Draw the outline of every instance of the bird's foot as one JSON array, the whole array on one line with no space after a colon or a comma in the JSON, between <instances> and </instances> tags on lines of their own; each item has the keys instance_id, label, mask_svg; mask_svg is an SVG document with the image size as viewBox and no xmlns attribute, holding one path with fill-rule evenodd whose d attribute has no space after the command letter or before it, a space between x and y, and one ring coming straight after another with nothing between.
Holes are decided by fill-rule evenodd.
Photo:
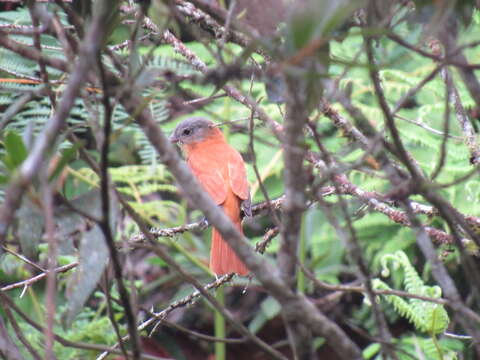
<instances>
[{"instance_id":1,"label":"bird's foot","mask_svg":"<svg viewBox=\"0 0 480 360\"><path fill-rule=\"evenodd\" d=\"M208 227L209 227L209 223L207 219L204 217L200 222L200 229L204 229Z\"/></svg>"}]
</instances>

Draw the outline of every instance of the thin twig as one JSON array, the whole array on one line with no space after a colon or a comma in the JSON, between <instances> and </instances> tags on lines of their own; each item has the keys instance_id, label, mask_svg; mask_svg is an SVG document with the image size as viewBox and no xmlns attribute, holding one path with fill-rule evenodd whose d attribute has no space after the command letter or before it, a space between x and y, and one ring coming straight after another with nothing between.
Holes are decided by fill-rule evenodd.
<instances>
[{"instance_id":1,"label":"thin twig","mask_svg":"<svg viewBox=\"0 0 480 360\"><path fill-rule=\"evenodd\" d=\"M109 164L109 156L110 140L112 125L112 119L113 109L110 100L110 90L107 81L104 67L101 60L100 53L98 53L98 68L103 90L104 117L103 142L101 148L101 154L100 171L102 214L102 218L99 225L103 233L106 244L109 250L111 260L115 279L118 288L120 299L124 309L127 321L127 325L130 337L134 360L139 358L141 350L138 332L136 330L136 319L129 295L122 278L122 267L120 263L119 255L116 249L111 226L110 214L111 210L110 201L110 189L108 172Z\"/></svg>"},{"instance_id":2,"label":"thin twig","mask_svg":"<svg viewBox=\"0 0 480 360\"><path fill-rule=\"evenodd\" d=\"M8 285L4 286L5 287L0 288L0 291L3 292L18 288L23 288L28 287L46 277L48 273L48 270L46 270L40 274L28 279ZM75 262L55 268L53 271L55 274L60 273L66 272L78 266L78 262Z\"/></svg>"},{"instance_id":3,"label":"thin twig","mask_svg":"<svg viewBox=\"0 0 480 360\"><path fill-rule=\"evenodd\" d=\"M3 245L0 247L5 251L9 253L18 258L27 264L42 272L46 272L47 270L30 260L26 257L14 251L8 247Z\"/></svg>"},{"instance_id":4,"label":"thin twig","mask_svg":"<svg viewBox=\"0 0 480 360\"><path fill-rule=\"evenodd\" d=\"M45 302L46 304L46 312L45 355L46 359L54 360L55 356L53 350L54 341L53 337L56 308L56 276L54 271L56 267L58 252L58 240L55 231L55 226L53 206L53 193L52 184L48 184L48 172L45 168L42 172L41 177L43 197L42 201L45 224L45 234L48 244L48 266Z\"/></svg>"},{"instance_id":5,"label":"thin twig","mask_svg":"<svg viewBox=\"0 0 480 360\"><path fill-rule=\"evenodd\" d=\"M103 282L102 280L103 287L103 291L106 297L107 313L113 328L117 337L118 343L121 350L126 360L128 360L128 356L126 347L122 338L118 324L117 319L116 320L112 305L112 297L109 288L109 284L107 276L103 276Z\"/></svg>"}]
</instances>

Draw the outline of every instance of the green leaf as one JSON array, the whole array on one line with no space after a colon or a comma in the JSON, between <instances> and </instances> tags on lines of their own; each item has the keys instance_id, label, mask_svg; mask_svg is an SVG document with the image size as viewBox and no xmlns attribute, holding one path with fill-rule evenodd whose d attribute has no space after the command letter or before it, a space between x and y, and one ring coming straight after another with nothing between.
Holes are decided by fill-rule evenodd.
<instances>
[{"instance_id":1,"label":"green leaf","mask_svg":"<svg viewBox=\"0 0 480 360\"><path fill-rule=\"evenodd\" d=\"M256 333L270 320L274 317L278 315L280 311L280 305L275 299L271 297L267 297L260 305L261 311L259 311L249 324L249 329L252 333Z\"/></svg>"},{"instance_id":2,"label":"green leaf","mask_svg":"<svg viewBox=\"0 0 480 360\"><path fill-rule=\"evenodd\" d=\"M15 235L19 240L22 251L22 254L28 257L35 257L38 252L43 250L47 251L48 247L46 244L39 244L43 235L44 225L44 220L40 208L26 197L23 198L21 206L16 213L19 220L16 226Z\"/></svg>"},{"instance_id":3,"label":"green leaf","mask_svg":"<svg viewBox=\"0 0 480 360\"><path fill-rule=\"evenodd\" d=\"M4 174L0 174L0 185L7 184L9 181L10 177L8 175Z\"/></svg>"},{"instance_id":4,"label":"green leaf","mask_svg":"<svg viewBox=\"0 0 480 360\"><path fill-rule=\"evenodd\" d=\"M4 140L4 144L6 153L3 159L4 164L9 170L13 170L19 166L26 158L28 154L27 148L26 147L21 136L14 131L10 131L6 133Z\"/></svg>"},{"instance_id":5,"label":"green leaf","mask_svg":"<svg viewBox=\"0 0 480 360\"><path fill-rule=\"evenodd\" d=\"M165 261L158 257L152 257L154 258L150 258L146 261L150 264L155 265L161 267L166 267L167 265L167 263Z\"/></svg>"},{"instance_id":6,"label":"green leaf","mask_svg":"<svg viewBox=\"0 0 480 360\"><path fill-rule=\"evenodd\" d=\"M108 249L105 243L103 233L99 226L95 225L92 229L84 233L80 249L79 265L77 269L70 279L71 289L68 298L68 308L63 318L66 329L70 327L75 317L81 310L92 292L95 288L108 262Z\"/></svg>"},{"instance_id":7,"label":"green leaf","mask_svg":"<svg viewBox=\"0 0 480 360\"><path fill-rule=\"evenodd\" d=\"M262 302L261 307L262 310L266 315L268 319L272 319L274 317L279 313L281 308L280 305L277 301L277 300L272 297L268 297L265 301Z\"/></svg>"},{"instance_id":8,"label":"green leaf","mask_svg":"<svg viewBox=\"0 0 480 360\"><path fill-rule=\"evenodd\" d=\"M379 352L381 347L379 343L372 343L363 350L362 355L363 359L370 359L374 356Z\"/></svg>"},{"instance_id":9,"label":"green leaf","mask_svg":"<svg viewBox=\"0 0 480 360\"><path fill-rule=\"evenodd\" d=\"M63 170L68 163L75 157L76 152L81 145L80 143L76 143L75 145L62 151L60 158L55 167L49 178L49 181L51 181L57 177Z\"/></svg>"},{"instance_id":10,"label":"green leaf","mask_svg":"<svg viewBox=\"0 0 480 360\"><path fill-rule=\"evenodd\" d=\"M82 234L79 255L79 264L75 272L71 277L69 282L67 311L62 315L62 323L68 327L71 325L75 317L81 310L96 286L108 262L108 251L103 233L99 226L95 225L90 229ZM100 190L94 190L70 201L75 209L79 209L97 218L102 217ZM69 214L63 211L64 216L60 215L58 221L60 230L70 229L77 227L83 220L77 213ZM110 196L110 226L114 235L117 225L116 221L119 213L118 205L114 197ZM67 230L67 233L59 234L60 238L64 237L71 231Z\"/></svg>"}]
</instances>

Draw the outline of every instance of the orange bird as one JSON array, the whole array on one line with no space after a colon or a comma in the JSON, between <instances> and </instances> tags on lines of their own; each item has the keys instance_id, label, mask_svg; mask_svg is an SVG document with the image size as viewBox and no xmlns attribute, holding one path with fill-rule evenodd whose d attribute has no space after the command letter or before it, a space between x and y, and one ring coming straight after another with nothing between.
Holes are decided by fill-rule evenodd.
<instances>
[{"instance_id":1,"label":"orange bird","mask_svg":"<svg viewBox=\"0 0 480 360\"><path fill-rule=\"evenodd\" d=\"M185 153L188 165L204 189L223 210L243 235L240 213L242 208L247 216L251 216L251 203L248 183L246 175L245 164L239 152L229 145L220 129L212 122L203 118L190 118L181 122L176 128L170 139L174 143L180 143ZM217 275L221 275L234 272L240 275L246 275L250 272L225 241L217 230L213 228L210 258L210 269Z\"/></svg>"}]
</instances>

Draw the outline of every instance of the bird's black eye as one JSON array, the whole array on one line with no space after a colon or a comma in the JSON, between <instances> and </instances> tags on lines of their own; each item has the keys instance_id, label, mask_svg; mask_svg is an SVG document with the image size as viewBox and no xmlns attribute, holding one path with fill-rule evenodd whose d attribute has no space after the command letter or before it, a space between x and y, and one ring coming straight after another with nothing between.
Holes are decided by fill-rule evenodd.
<instances>
[{"instance_id":1,"label":"bird's black eye","mask_svg":"<svg viewBox=\"0 0 480 360\"><path fill-rule=\"evenodd\" d=\"M192 130L188 128L186 129L184 129L182 133L183 135L187 136L191 134Z\"/></svg>"}]
</instances>

